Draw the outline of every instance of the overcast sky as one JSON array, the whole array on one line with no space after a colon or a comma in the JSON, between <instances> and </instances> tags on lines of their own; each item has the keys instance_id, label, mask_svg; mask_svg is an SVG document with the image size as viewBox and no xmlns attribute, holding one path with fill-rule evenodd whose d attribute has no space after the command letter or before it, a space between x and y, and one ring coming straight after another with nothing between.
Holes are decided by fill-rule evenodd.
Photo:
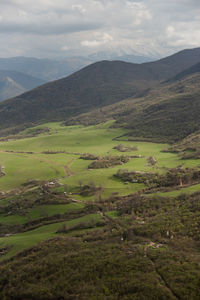
<instances>
[{"instance_id":1,"label":"overcast sky","mask_svg":"<svg viewBox=\"0 0 200 300\"><path fill-rule=\"evenodd\" d=\"M162 55L170 54L184 48L189 48L200 47L200 0L0 0L0 36L1 40L0 57L23 56L46 57L62 57L72 55L85 55L101 51L124 51L128 53L135 51L142 53L158 53Z\"/></svg>"}]
</instances>

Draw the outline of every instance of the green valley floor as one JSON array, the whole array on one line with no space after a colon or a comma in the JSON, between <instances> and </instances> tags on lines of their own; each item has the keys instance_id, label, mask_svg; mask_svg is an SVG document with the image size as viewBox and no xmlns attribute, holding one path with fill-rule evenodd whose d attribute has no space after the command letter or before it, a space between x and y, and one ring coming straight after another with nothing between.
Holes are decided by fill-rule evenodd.
<instances>
[{"instance_id":1,"label":"green valley floor","mask_svg":"<svg viewBox=\"0 0 200 300\"><path fill-rule=\"evenodd\" d=\"M59 123L50 123L27 129L15 136L0 139L0 224L0 299L7 299L186 299L200 299L200 181L198 176L200 168L200 159L182 159L180 154L166 151L171 145L130 140L127 130L113 127L113 121L93 126L64 126ZM180 184L164 186L158 184L160 178L170 175L170 169L176 179L181 180ZM140 175L139 180L123 180L115 175L119 173ZM184 179L180 176L184 170Z\"/></svg>"}]
</instances>

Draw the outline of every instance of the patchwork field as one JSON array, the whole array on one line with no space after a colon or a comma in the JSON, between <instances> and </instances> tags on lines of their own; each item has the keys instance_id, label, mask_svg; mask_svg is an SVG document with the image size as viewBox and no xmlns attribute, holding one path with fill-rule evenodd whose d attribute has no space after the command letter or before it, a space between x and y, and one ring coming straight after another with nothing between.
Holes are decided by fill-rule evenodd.
<instances>
[{"instance_id":1,"label":"patchwork field","mask_svg":"<svg viewBox=\"0 0 200 300\"><path fill-rule=\"evenodd\" d=\"M0 221L1 227L0 248L4 249L1 260L16 254L20 251L32 246L43 240L56 236L56 230L65 223L67 227L87 221L91 219L99 220L100 216L97 208L93 215L93 211L83 212L90 204L114 196L124 196L137 193L142 193L146 187L144 183L123 182L114 175L120 170L165 174L168 169L178 167L186 168L199 167L200 163L198 159L183 160L176 153L161 152L169 145L146 142L129 141L124 136L126 130L109 127L114 123L111 121L104 124L89 127L77 126L63 126L58 123L49 123L26 130L15 137L0 141L0 165L5 175L0 178ZM80 159L86 153L101 157L128 156L129 162L105 168L94 169L90 167L92 160ZM160 191L152 194L163 196L177 196L182 193L192 193L199 190L198 184L164 192ZM113 148L120 144L132 150L126 152L120 152ZM147 160L152 155L156 160L156 165L149 165ZM109 210L106 215L116 219L116 214ZM81 193L83 187L90 188L89 192ZM48 128L39 134L35 135L36 131ZM81 230L88 230L80 226ZM18 226L16 230L14 228L16 224ZM72 212L73 218L69 217Z\"/></svg>"},{"instance_id":2,"label":"patchwork field","mask_svg":"<svg viewBox=\"0 0 200 300\"><path fill-rule=\"evenodd\" d=\"M181 160L177 154L160 152L168 146L165 144L161 144L142 142L124 141L114 140L127 132L122 129L115 129L108 127L113 123L111 122L102 125L86 127L74 126L65 127L57 123L48 123L38 128L49 127L50 131L48 134L40 134L39 136L16 140L12 140L0 142L0 165L5 167L6 176L0 178L0 189L5 191L19 187L28 180L32 179L43 180L49 180L58 179L72 187L76 186L80 180L86 183L93 181L97 184L101 184L104 188L108 190L107 194L113 191L123 194L132 191L136 191L142 187L136 184L126 187L118 181L113 179L112 176L119 168L123 169L152 172L164 172L166 167L171 168L181 165L184 167L191 167L200 165L199 160ZM86 161L79 159L82 153L89 153L102 156L111 155L122 155L134 156L141 155L141 158L132 158L129 162L122 166L116 166L108 169L94 170L87 170L91 161ZM113 148L120 143L126 146L135 146L138 150L125 153L121 153ZM147 166L147 157L154 155L158 161L156 167ZM25 136L28 130L20 134ZM54 154L46 154L49 152Z\"/></svg>"}]
</instances>

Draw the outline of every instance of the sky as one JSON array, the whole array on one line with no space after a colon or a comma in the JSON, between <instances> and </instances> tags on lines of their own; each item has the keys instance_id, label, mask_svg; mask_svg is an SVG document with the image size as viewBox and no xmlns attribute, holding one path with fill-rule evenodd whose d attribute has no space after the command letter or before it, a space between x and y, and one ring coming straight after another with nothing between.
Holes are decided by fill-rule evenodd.
<instances>
[{"instance_id":1,"label":"sky","mask_svg":"<svg viewBox=\"0 0 200 300\"><path fill-rule=\"evenodd\" d=\"M55 58L71 56L85 56L102 51L132 54L137 53L141 54L165 56L186 48L191 48L200 47L200 0L0 0L0 36L1 42L0 53L0 57L27 56L46 58Z\"/></svg>"}]
</instances>

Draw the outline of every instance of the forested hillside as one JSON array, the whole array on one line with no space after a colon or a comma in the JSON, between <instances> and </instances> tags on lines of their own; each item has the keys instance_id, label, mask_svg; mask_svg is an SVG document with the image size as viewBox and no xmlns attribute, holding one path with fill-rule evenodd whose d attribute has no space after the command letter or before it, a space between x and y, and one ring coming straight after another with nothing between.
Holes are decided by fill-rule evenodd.
<instances>
[{"instance_id":1,"label":"forested hillside","mask_svg":"<svg viewBox=\"0 0 200 300\"><path fill-rule=\"evenodd\" d=\"M0 105L0 129L31 123L60 120L65 120L72 116L78 115L81 113L90 111L95 108L101 107L115 103L127 98L141 97L148 92L148 90L161 82L170 78L183 71L187 68L200 61L200 49L186 50L161 60L152 63L138 64L126 63L118 61L109 62L105 61L93 64L79 71L68 77L42 86L13 99L6 101Z\"/></svg>"}]
</instances>

